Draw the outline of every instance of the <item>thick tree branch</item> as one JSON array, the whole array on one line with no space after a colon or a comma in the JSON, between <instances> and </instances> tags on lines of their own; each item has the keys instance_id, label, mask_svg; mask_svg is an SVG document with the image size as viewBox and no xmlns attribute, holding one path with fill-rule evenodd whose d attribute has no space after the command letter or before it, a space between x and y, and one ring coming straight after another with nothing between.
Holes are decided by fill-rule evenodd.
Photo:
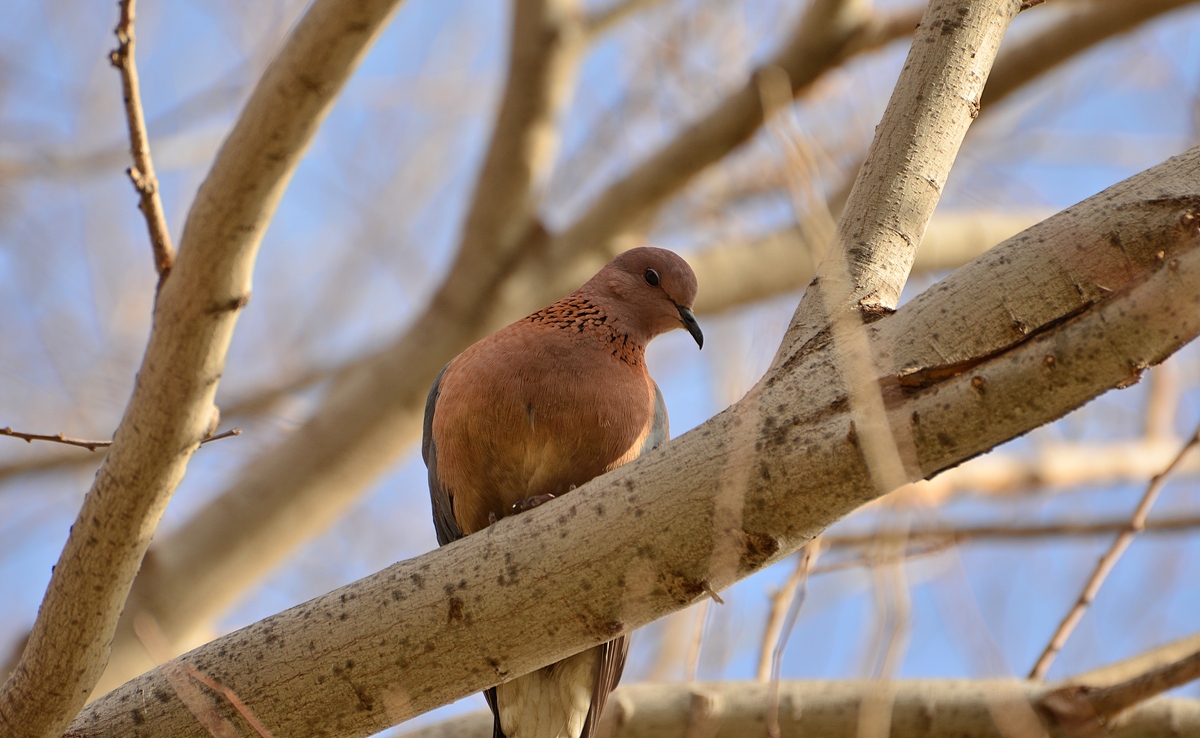
<instances>
[{"instance_id":1,"label":"thick tree branch","mask_svg":"<svg viewBox=\"0 0 1200 738\"><path fill-rule=\"evenodd\" d=\"M121 71L125 107L134 165L126 171L140 196L139 208L146 220L160 283L167 277L176 257L166 222L150 151L141 99L135 56L136 39L134 29L136 0L120 0L121 17L115 31L120 46L110 54L111 63Z\"/></svg>"},{"instance_id":2,"label":"thick tree branch","mask_svg":"<svg viewBox=\"0 0 1200 738\"><path fill-rule=\"evenodd\" d=\"M212 402L238 313L249 299L250 278L258 243L293 171L338 91L396 4L393 0L355 4L326 0L314 3L259 84L200 190L190 212L172 278L163 283L156 305L153 328L131 401L59 559L27 645L15 671L0 691L0 732L24 736L58 736L82 706L105 668L118 617L160 516L200 441L214 430L219 416Z\"/></svg>"},{"instance_id":3,"label":"thick tree branch","mask_svg":"<svg viewBox=\"0 0 1200 738\"><path fill-rule=\"evenodd\" d=\"M767 709L772 685L753 682L641 684L620 687L613 695L599 731L599 738L685 738L696 735L723 738L767 735ZM1004 730L996 711L1016 712L1036 703L1047 690L1016 681L905 680L891 683L894 693L891 736L930 738L1014 738L1030 734ZM788 681L780 683L780 733L785 736L819 736L823 738L856 738L862 705L879 686L871 681L825 682ZM1134 709L1108 736L1112 738L1160 738L1186 735L1200 728L1200 703L1188 699L1157 700ZM491 732L490 712L478 711L403 734L401 738L490 738ZM1075 738L1068 731L1051 729L1053 738Z\"/></svg>"},{"instance_id":4,"label":"thick tree branch","mask_svg":"<svg viewBox=\"0 0 1200 738\"><path fill-rule=\"evenodd\" d=\"M1108 575L1138 533L1145 528L1146 520L1152 507L1167 479L1176 468L1181 465L1186 455L1200 443L1200 427L1190 438L1167 467L1152 478L1126 527L1115 539L1106 553L1102 556L1075 604L1061 622L1032 669L1029 679L1043 679L1054 660L1096 596Z\"/></svg>"},{"instance_id":5,"label":"thick tree branch","mask_svg":"<svg viewBox=\"0 0 1200 738\"><path fill-rule=\"evenodd\" d=\"M839 360L827 338L818 335L756 387L743 401L662 449L541 507L212 642L180 658L235 691L278 736L336 728L344 736L364 735L610 638L688 605L789 554L823 528L879 494L850 427L845 388L830 379ZM890 421L910 428L920 474L926 477L1059 416L1112 387L1127 386L1145 365L1159 361L1200 332L1200 253L1193 225L1182 229L1180 216L1200 205L1194 173L1198 148L1096 196L996 248L868 329L879 351ZM156 669L93 703L73 726L81 736L124 735L139 721L141 735L201 735ZM726 483L745 486L741 520L734 530L713 528ZM557 630L512 631L513 613L531 622L556 622ZM713 553L736 543L734 569L712 568ZM125 702L140 694L155 696L133 710ZM1112 233L1120 233L1122 249L1113 248Z\"/></svg>"}]
</instances>

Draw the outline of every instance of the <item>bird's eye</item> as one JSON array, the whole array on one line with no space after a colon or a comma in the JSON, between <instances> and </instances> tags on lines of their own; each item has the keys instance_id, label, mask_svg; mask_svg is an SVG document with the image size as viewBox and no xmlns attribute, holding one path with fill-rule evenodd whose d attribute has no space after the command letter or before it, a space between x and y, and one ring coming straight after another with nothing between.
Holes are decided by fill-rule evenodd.
<instances>
[{"instance_id":1,"label":"bird's eye","mask_svg":"<svg viewBox=\"0 0 1200 738\"><path fill-rule=\"evenodd\" d=\"M644 279L649 285L657 287L660 283L660 278L659 274L656 270L651 268L646 270L644 274Z\"/></svg>"}]
</instances>

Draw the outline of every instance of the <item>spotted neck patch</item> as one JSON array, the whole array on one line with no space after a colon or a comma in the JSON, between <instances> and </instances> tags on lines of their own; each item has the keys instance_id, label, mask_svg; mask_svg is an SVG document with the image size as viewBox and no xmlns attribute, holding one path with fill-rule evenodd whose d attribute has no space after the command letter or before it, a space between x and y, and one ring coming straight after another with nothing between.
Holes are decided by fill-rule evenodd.
<instances>
[{"instance_id":1,"label":"spotted neck patch","mask_svg":"<svg viewBox=\"0 0 1200 738\"><path fill-rule=\"evenodd\" d=\"M585 295L573 294L528 316L525 320L532 324L579 334L590 333L609 345L612 355L621 361L635 367L643 365L645 348L616 326L603 309Z\"/></svg>"}]
</instances>

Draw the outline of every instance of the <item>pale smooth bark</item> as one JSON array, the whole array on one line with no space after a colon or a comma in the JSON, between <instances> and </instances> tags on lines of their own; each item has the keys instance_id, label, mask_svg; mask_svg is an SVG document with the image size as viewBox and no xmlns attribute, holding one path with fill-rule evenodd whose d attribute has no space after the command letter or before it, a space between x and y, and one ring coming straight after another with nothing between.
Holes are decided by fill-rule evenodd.
<instances>
[{"instance_id":1,"label":"pale smooth bark","mask_svg":"<svg viewBox=\"0 0 1200 738\"><path fill-rule=\"evenodd\" d=\"M348 737L370 734L432 708L561 658L684 607L788 555L823 528L879 495L850 422L845 387L836 381L839 357L823 332L791 354L742 401L664 448L530 512L218 639L178 659L234 690L277 737L328 732ZM1135 381L1142 367L1160 361L1200 332L1200 256L1193 209L1200 207L1200 187L1194 176L1200 149L1194 149L1050 219L959 270L896 312L867 327L883 361L880 376L890 421L910 431L920 475L929 476L1074 409L1103 391ZM157 668L91 704L71 728L80 735L204 735ZM734 529L716 526L722 499L731 482L744 490L741 520ZM526 623L557 623L557 629L512 628L514 612ZM730 546L734 568L712 566Z\"/></svg>"},{"instance_id":2,"label":"pale smooth bark","mask_svg":"<svg viewBox=\"0 0 1200 738\"><path fill-rule=\"evenodd\" d=\"M619 687L610 700L611 707L601 723L598 738L687 738L700 734L709 738L736 738L767 735L767 718L773 685L754 682L637 685ZM992 681L908 680L891 683L894 694L891 735L900 738L1017 738L997 725L995 711L1021 709L1036 704L1051 688L1022 681ZM861 707L879 683L867 681L827 682L786 681L779 684L778 717L781 735L829 738L856 738ZM1183 699L1159 699L1131 710L1107 736L1114 738L1182 738L1200 731L1200 702ZM400 738L491 738L491 713L478 711L403 734ZM1063 730L1052 730L1051 736L1075 736Z\"/></svg>"},{"instance_id":3,"label":"pale smooth bark","mask_svg":"<svg viewBox=\"0 0 1200 738\"><path fill-rule=\"evenodd\" d=\"M399 4L396 0L355 3L327 0L313 5L265 74L200 189L185 226L178 260L159 291L150 339L130 403L60 557L20 662L0 692L0 732L23 736L58 736L82 706L105 668L120 613L161 514L201 440L215 428L220 416L213 401L238 313L250 298L251 274L259 242L292 173L337 94L373 38Z\"/></svg>"}]
</instances>

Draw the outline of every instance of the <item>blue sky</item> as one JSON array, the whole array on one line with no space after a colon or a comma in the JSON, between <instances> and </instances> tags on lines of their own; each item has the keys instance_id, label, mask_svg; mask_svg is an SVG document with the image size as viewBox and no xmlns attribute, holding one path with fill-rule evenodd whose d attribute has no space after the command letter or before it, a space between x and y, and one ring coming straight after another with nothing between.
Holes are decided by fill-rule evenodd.
<instances>
[{"instance_id":1,"label":"blue sky","mask_svg":"<svg viewBox=\"0 0 1200 738\"><path fill-rule=\"evenodd\" d=\"M486 139L505 64L505 5L481 0L409 0L354 76L299 169L261 247L253 302L238 327L221 391L232 398L310 365L333 366L382 345L403 329L447 268ZM0 375L0 427L106 437L121 415L145 339L154 278L144 228L118 155L125 142L117 78L105 60L116 15L110 3L18 3L0 36L0 162L45 167L41 174L0 177ZM962 151L940 207L955 210L1065 207L1196 143L1200 13L1191 8L1093 50L981 118ZM564 145L543 213L551 225L566 223L596 192L713 103L773 48L796 14L796 5L782 2L695 2L635 19L598 44L583 64L578 91L562 122ZM177 240L189 205L222 136L301 4L264 3L240 16L235 5L175 1L139 7L139 58L145 103L170 227ZM983 632L1016 675L1026 672L1107 542L1095 540L1018 545L972 545L906 566L913 601L912 630L900 677L983 675ZM349 514L304 548L218 624L231 630L435 546L420 458L411 451ZM1055 677L1090 668L1194 631L1200 593L1187 576L1200 565L1200 541L1193 535L1135 542L1052 672ZM676 436L703 422L749 386L772 356L798 294L703 320L708 342L700 355L681 332L654 344L649 363L666 396ZM92 472L78 469L0 481L0 645L28 627ZM814 579L782 665L785 678L843 678L863 675L876 611L869 575L853 571ZM836 160L865 145L904 57L903 43L850 64L796 108L797 121ZM738 584L708 616L698 672L700 679L752 679L768 591L791 571L786 563ZM251 424L244 436L203 449L162 522L168 531L222 489L246 462L296 428L322 395L320 386ZM1128 514L1142 485L1123 485L999 502L973 496L916 516L916 520L1038 522ZM1146 383L1099 399L1086 411L1010 444L1009 451L1029 451L1045 440L1114 440L1135 434ZM786 196L764 196L714 232L704 225L653 232L652 239L683 251L704 247L729 234L770 231L793 216ZM1174 362L1184 384L1176 421L1179 434L1200 422L1194 349ZM1170 484L1159 504L1162 512L1198 510L1194 479ZM662 625L638 634L627 679L649 669ZM616 143L587 167L600 128L616 122ZM38 451L0 445L0 462ZM1025 34L1041 20L1021 18L1011 34ZM760 136L744 156L770 149ZM908 287L915 294L933 279L925 276ZM88 162L116 150L113 164ZM646 97L648 113L627 108Z\"/></svg>"}]
</instances>

